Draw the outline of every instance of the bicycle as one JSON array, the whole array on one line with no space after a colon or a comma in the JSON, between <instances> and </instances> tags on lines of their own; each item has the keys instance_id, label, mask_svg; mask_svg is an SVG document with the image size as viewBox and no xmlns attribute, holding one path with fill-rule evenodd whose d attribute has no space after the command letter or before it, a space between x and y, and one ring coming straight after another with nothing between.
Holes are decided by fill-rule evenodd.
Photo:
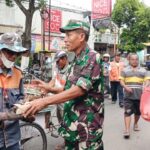
<instances>
[{"instance_id":1,"label":"bicycle","mask_svg":"<svg viewBox=\"0 0 150 150\"><path fill-rule=\"evenodd\" d=\"M39 114L45 117L45 114L50 114L47 119L48 121L48 132L46 132L42 126L37 122L29 123L31 122L22 122L22 120L25 120L22 115L16 114L16 108L14 108L14 107L7 112L0 112L0 124L2 121L11 120L20 120L21 139L20 144L20 149L23 150L28 150L32 149L37 150L47 150L47 139L46 134L51 133L51 136L56 138L58 137L57 130L59 126L59 123L55 125L54 118L57 118L56 113L55 105L52 106L50 106L44 109L37 114ZM22 101L20 101L20 104L24 104L24 102ZM36 93L34 92L32 91L32 93Z\"/></svg>"},{"instance_id":2,"label":"bicycle","mask_svg":"<svg viewBox=\"0 0 150 150\"><path fill-rule=\"evenodd\" d=\"M32 149L33 150L33 146L35 150L47 150L47 139L46 135L50 133L52 137L57 138L59 137L57 133L57 130L59 126L59 124L55 124L53 119L58 117L54 115L55 111L56 110L52 108L52 106L41 111L39 114L44 114L50 111L51 113L48 126L49 124L48 132L46 132L42 126L39 123L35 122L31 123L27 122L21 122L20 124L21 136L21 140L20 144L21 146L21 150L28 150Z\"/></svg>"},{"instance_id":3,"label":"bicycle","mask_svg":"<svg viewBox=\"0 0 150 150\"><path fill-rule=\"evenodd\" d=\"M60 125L59 123L57 124L54 123L57 117L56 113L56 109L53 108L57 108L53 105L46 108L39 112L38 114L43 116L44 114L45 122L45 128L37 122L30 123L28 122L21 122L20 124L21 136L21 140L20 144L21 146L21 150L28 150L32 149L33 150L33 146L35 150L47 150L47 139L46 135L51 132L51 136L55 138L57 138L59 137L57 131L57 130ZM30 100L35 99L42 95L42 93L37 89L33 87L35 86L30 85L31 80L33 79L37 79L37 77L36 77L32 74L27 73L28 76L25 77L26 80L25 80L27 84L26 84L25 88L26 100L28 101L32 101ZM45 129L48 129L48 132L45 131ZM44 96L43 94L42 98ZM42 122L44 122L43 120Z\"/></svg>"},{"instance_id":4,"label":"bicycle","mask_svg":"<svg viewBox=\"0 0 150 150\"><path fill-rule=\"evenodd\" d=\"M34 149L39 150L47 150L47 140L46 135L42 127L38 124L34 122L32 123L26 122L24 122L20 124L21 135L20 148L22 150L29 150L33 149L34 146Z\"/></svg>"}]
</instances>

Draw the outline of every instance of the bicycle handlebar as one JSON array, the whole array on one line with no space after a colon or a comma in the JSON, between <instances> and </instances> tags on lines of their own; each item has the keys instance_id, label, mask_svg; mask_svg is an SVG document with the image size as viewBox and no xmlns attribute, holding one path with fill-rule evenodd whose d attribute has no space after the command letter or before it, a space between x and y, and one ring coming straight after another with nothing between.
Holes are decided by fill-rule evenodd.
<instances>
[{"instance_id":1,"label":"bicycle handlebar","mask_svg":"<svg viewBox=\"0 0 150 150\"><path fill-rule=\"evenodd\" d=\"M22 115L18 115L14 112L12 111L10 112L0 112L0 121L11 120L23 119L23 116Z\"/></svg>"}]
</instances>

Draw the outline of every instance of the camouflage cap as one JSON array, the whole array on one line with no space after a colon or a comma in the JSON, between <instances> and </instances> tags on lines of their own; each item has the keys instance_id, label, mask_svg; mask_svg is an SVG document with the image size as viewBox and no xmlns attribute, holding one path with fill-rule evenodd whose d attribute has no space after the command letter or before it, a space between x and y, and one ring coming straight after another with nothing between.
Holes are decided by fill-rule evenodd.
<instances>
[{"instance_id":1,"label":"camouflage cap","mask_svg":"<svg viewBox=\"0 0 150 150\"><path fill-rule=\"evenodd\" d=\"M60 29L61 32L64 33L67 31L71 31L77 29L82 29L88 33L90 32L90 24L87 22L82 21L78 20L69 20L69 21L66 26L65 26L61 28Z\"/></svg>"},{"instance_id":2,"label":"camouflage cap","mask_svg":"<svg viewBox=\"0 0 150 150\"><path fill-rule=\"evenodd\" d=\"M0 50L4 49L5 48L13 52L15 52L19 53L27 51L28 49L23 47L22 44L22 40L20 36L21 35L19 35L15 33L5 33L1 35L0 38Z\"/></svg>"}]
</instances>

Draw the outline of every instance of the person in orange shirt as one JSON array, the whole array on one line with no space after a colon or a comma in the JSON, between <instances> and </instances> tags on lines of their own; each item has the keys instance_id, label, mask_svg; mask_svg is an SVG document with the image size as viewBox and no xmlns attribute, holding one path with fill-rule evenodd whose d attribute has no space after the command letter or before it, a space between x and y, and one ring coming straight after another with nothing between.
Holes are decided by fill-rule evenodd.
<instances>
[{"instance_id":1,"label":"person in orange shirt","mask_svg":"<svg viewBox=\"0 0 150 150\"><path fill-rule=\"evenodd\" d=\"M123 107L123 89L120 83L119 77L121 72L124 67L124 63L120 61L120 55L121 55L120 53L116 53L114 59L115 60L110 63L109 72L109 77L110 81L111 89L112 103L115 104L117 100L117 94L118 92L119 100L119 106L122 107Z\"/></svg>"},{"instance_id":2,"label":"person in orange shirt","mask_svg":"<svg viewBox=\"0 0 150 150\"><path fill-rule=\"evenodd\" d=\"M6 113L11 112L14 106L14 104L18 103L20 100L24 99L24 95L23 80L22 71L15 64L15 62L19 56L21 56L28 51L28 49L22 46L22 40L20 36L16 33L5 33L0 36L0 112L2 113ZM3 120L5 121L0 121L0 150L20 150L20 139L21 141L20 133L19 120Z\"/></svg>"}]
</instances>

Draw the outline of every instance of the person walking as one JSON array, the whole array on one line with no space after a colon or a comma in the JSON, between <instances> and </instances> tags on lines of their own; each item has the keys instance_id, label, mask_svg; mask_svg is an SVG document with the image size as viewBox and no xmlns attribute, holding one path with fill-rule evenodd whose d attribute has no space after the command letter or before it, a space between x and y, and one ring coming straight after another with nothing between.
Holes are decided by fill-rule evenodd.
<instances>
[{"instance_id":1,"label":"person walking","mask_svg":"<svg viewBox=\"0 0 150 150\"><path fill-rule=\"evenodd\" d=\"M16 103L21 99L22 99L24 95L23 90L23 86L22 73L20 69L14 65L15 61L18 57L29 49L22 47L22 42L21 38L18 34L14 33L5 33L0 36L0 94L0 112L8 112L11 110L15 103ZM20 149L19 145L20 139L20 133L19 122L20 121L16 120L7 121L9 120L5 121L1 121L0 124L0 150L18 150Z\"/></svg>"},{"instance_id":2,"label":"person walking","mask_svg":"<svg viewBox=\"0 0 150 150\"><path fill-rule=\"evenodd\" d=\"M103 55L103 59L104 73L104 90L105 88L104 92L105 96L107 93L109 96L110 92L110 88L109 75L109 71L110 59L110 55L106 53L106 54Z\"/></svg>"},{"instance_id":3,"label":"person walking","mask_svg":"<svg viewBox=\"0 0 150 150\"><path fill-rule=\"evenodd\" d=\"M125 138L129 138L130 136L130 131L131 115L134 114L134 121L133 130L135 131L139 131L138 122L140 118L140 100L144 83L149 81L150 77L150 74L143 68L139 66L139 59L137 54L135 53L133 53L129 55L129 66L123 69L122 73L121 71L120 82L123 87L125 91L124 108L125 110L124 115L125 127L124 136Z\"/></svg>"},{"instance_id":4,"label":"person walking","mask_svg":"<svg viewBox=\"0 0 150 150\"><path fill-rule=\"evenodd\" d=\"M60 29L60 31L66 34L65 40L66 47L68 51L75 52L76 56L70 68L68 73L64 91L58 94L57 94L30 102L31 107L25 112L24 116L27 116L35 114L42 109L49 105L61 103L65 102L64 107L64 112L63 121L59 130L60 135L65 139L65 150L77 150L81 149L92 150L90 149L99 150L103 150L103 144L102 139L103 131L104 109L103 86L103 72L102 61L100 57L100 54L95 51L90 49L87 43L89 36L90 30L90 26L88 23L78 20L70 20L66 26Z\"/></svg>"},{"instance_id":5,"label":"person walking","mask_svg":"<svg viewBox=\"0 0 150 150\"><path fill-rule=\"evenodd\" d=\"M119 97L119 106L122 107L123 107L123 89L120 83L119 77L122 70L124 66L124 64L125 63L121 62L120 57L121 54L119 52L115 54L114 61L110 62L109 75L110 82L111 88L112 103L115 104L117 100L117 93Z\"/></svg>"}]
</instances>

